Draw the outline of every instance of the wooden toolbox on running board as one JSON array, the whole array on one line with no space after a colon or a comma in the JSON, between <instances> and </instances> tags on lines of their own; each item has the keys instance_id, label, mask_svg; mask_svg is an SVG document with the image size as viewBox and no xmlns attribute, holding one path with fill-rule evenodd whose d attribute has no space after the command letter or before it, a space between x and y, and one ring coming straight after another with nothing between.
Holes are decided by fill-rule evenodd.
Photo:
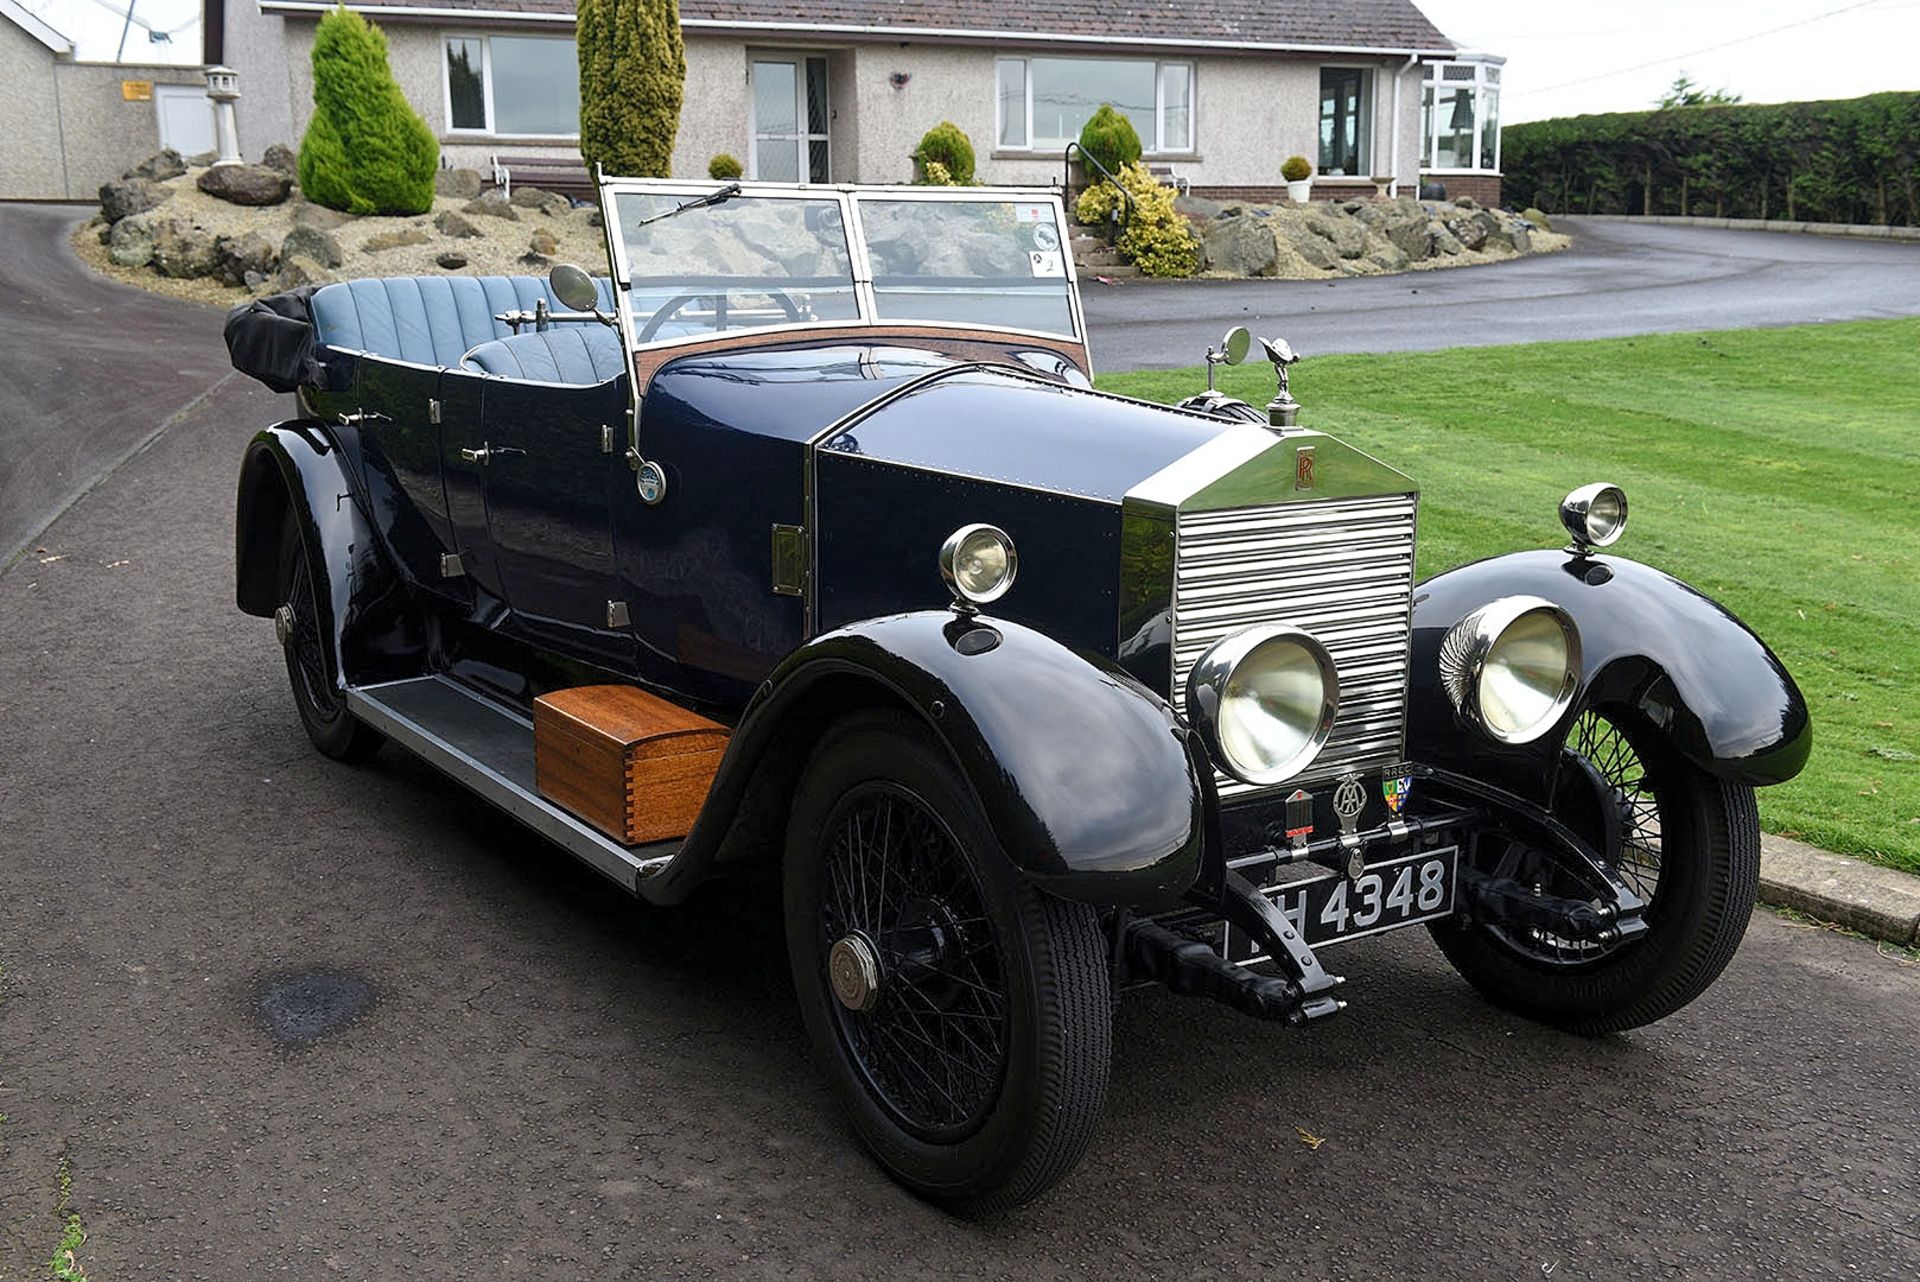
<instances>
[{"instance_id":1,"label":"wooden toolbox on running board","mask_svg":"<svg viewBox=\"0 0 1920 1282\"><path fill-rule=\"evenodd\" d=\"M728 741L727 728L632 686L607 685L570 688L538 697L534 708L536 788L542 796L624 843L635 845L683 837L691 830L712 783Z\"/></svg>"}]
</instances>

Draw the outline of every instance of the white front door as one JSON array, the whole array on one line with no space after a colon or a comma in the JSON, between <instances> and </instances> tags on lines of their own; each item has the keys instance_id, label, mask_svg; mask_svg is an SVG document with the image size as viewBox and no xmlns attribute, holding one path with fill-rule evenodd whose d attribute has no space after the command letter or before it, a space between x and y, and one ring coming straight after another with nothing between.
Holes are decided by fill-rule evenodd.
<instances>
[{"instance_id":1,"label":"white front door","mask_svg":"<svg viewBox=\"0 0 1920 1282\"><path fill-rule=\"evenodd\" d=\"M158 125L159 143L162 148L171 148L185 157L216 150L213 107L204 86L156 84L153 93Z\"/></svg>"},{"instance_id":2,"label":"white front door","mask_svg":"<svg viewBox=\"0 0 1920 1282\"><path fill-rule=\"evenodd\" d=\"M829 181L827 59L823 56L798 55L790 57L755 57L750 64L750 128L752 143L747 176L760 181L825 183Z\"/></svg>"}]
</instances>

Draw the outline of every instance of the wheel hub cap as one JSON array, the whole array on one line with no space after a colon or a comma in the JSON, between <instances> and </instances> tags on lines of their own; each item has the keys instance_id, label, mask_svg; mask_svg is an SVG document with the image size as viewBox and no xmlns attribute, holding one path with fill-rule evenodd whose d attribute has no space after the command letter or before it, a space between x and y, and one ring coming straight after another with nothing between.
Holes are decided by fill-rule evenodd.
<instances>
[{"instance_id":1,"label":"wheel hub cap","mask_svg":"<svg viewBox=\"0 0 1920 1282\"><path fill-rule=\"evenodd\" d=\"M844 937L834 943L829 951L828 966L830 982L836 998L849 1010L859 1013L871 1011L879 1000L881 979L878 957L871 943L861 935L853 934Z\"/></svg>"},{"instance_id":2,"label":"wheel hub cap","mask_svg":"<svg viewBox=\"0 0 1920 1282\"><path fill-rule=\"evenodd\" d=\"M291 605L283 604L274 611L273 619L277 640L284 647L289 645L294 634L294 617Z\"/></svg>"}]
</instances>

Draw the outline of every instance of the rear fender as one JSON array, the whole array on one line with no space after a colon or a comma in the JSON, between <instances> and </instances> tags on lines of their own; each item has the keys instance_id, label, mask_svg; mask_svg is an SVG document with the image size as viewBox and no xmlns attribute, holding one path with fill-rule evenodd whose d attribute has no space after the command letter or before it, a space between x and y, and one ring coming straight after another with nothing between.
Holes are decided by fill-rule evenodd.
<instances>
[{"instance_id":1,"label":"rear fender","mask_svg":"<svg viewBox=\"0 0 1920 1282\"><path fill-rule=\"evenodd\" d=\"M279 544L289 510L304 547L324 571L329 591L320 603L323 627L332 642L335 680L342 684L388 679L418 673L424 646L402 585L383 552L364 511L340 449L318 422L298 419L262 430L250 443L243 458L236 501L236 601L243 613L270 618L280 604Z\"/></svg>"},{"instance_id":2,"label":"rear fender","mask_svg":"<svg viewBox=\"0 0 1920 1282\"><path fill-rule=\"evenodd\" d=\"M1464 725L1443 690L1437 662L1446 631L1473 610L1497 597L1526 593L1556 603L1571 615L1580 633L1584 673L1568 724L1579 709L1599 702L1639 708L1693 764L1724 780L1758 786L1782 782L1799 774L1812 748L1812 731L1806 702L1780 659L1738 617L1699 591L1659 570L1625 558L1537 550L1492 558L1443 573L1422 583L1415 593L1413 616L1413 675L1408 741L1415 759L1449 764L1530 797L1541 797L1551 778L1565 725L1519 748L1500 745Z\"/></svg>"},{"instance_id":3,"label":"rear fender","mask_svg":"<svg viewBox=\"0 0 1920 1282\"><path fill-rule=\"evenodd\" d=\"M1175 907L1200 871L1204 832L1201 785L1187 746L1188 734L1165 703L1116 667L1067 649L1038 631L1001 621L929 610L864 621L821 636L790 655L759 689L736 729L702 815L673 865L642 884L642 893L662 903L677 900L711 872L724 844L742 844L734 828L753 780L771 775L790 787L815 731L801 731L802 721L825 722L862 703L897 706L918 716L949 752L971 787L1007 857L1037 885L1064 898L1153 909ZM784 818L785 786L772 788L771 805L756 808ZM751 844L766 848L778 831L768 822Z\"/></svg>"}]
</instances>

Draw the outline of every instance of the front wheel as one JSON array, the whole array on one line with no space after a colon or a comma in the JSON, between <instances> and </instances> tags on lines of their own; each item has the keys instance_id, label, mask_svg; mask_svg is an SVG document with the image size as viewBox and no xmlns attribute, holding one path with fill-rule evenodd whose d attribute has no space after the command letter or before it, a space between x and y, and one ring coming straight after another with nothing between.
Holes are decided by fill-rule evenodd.
<instances>
[{"instance_id":1,"label":"front wheel","mask_svg":"<svg viewBox=\"0 0 1920 1282\"><path fill-rule=\"evenodd\" d=\"M1433 935L1446 957L1469 982L1495 1003L1548 1024L1592 1036L1651 1023L1681 1008L1709 987L1731 959L1747 927L1757 893L1760 841L1753 789L1721 781L1683 759L1643 716L1629 707L1603 706L1585 712L1575 721L1562 751L1554 803L1555 815L1586 837L1618 877L1647 902L1645 935L1607 944L1562 939L1537 928L1451 922L1435 925ZM1590 893L1546 856L1516 841L1484 852L1483 871L1541 886L1546 893L1585 899Z\"/></svg>"},{"instance_id":2,"label":"front wheel","mask_svg":"<svg viewBox=\"0 0 1920 1282\"><path fill-rule=\"evenodd\" d=\"M1002 853L956 767L916 724L901 716L876 714L850 719L828 733L806 768L790 821L784 868L785 919L794 981L810 1040L863 1142L896 1181L961 1214L989 1214L1011 1209L1040 1195L1072 1170L1088 1147L1104 1098L1110 1055L1110 988L1103 934L1092 908L1051 898L1024 882Z\"/></svg>"}]
</instances>

